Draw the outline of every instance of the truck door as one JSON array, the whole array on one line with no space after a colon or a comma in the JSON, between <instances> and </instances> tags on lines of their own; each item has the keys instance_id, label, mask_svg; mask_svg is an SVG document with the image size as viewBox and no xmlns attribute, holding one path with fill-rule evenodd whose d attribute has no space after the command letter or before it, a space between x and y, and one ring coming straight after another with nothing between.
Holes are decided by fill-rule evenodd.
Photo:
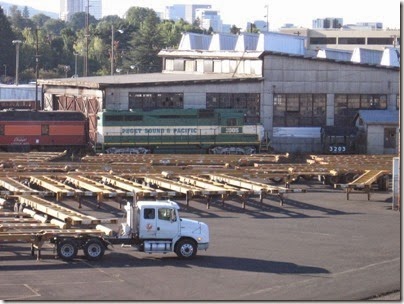
<instances>
[{"instance_id":1,"label":"truck door","mask_svg":"<svg viewBox=\"0 0 404 304\"><path fill-rule=\"evenodd\" d=\"M180 221L178 217L176 210L172 208L163 207L158 209L157 214L157 238L162 239L172 239L179 234Z\"/></svg>"},{"instance_id":2,"label":"truck door","mask_svg":"<svg viewBox=\"0 0 404 304\"><path fill-rule=\"evenodd\" d=\"M140 222L139 227L139 237L143 239L150 239L148 238L155 239L156 237L157 227L156 223L157 223L156 209L153 207L149 207L151 208L144 208L142 213L141 214Z\"/></svg>"}]
</instances>

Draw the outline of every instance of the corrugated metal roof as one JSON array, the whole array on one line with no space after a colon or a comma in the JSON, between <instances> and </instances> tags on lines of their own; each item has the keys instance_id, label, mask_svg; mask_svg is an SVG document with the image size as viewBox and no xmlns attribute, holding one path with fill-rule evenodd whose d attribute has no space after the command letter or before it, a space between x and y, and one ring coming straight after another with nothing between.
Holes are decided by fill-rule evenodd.
<instances>
[{"instance_id":1,"label":"corrugated metal roof","mask_svg":"<svg viewBox=\"0 0 404 304\"><path fill-rule=\"evenodd\" d=\"M316 56L318 58L331 59L337 61L350 61L352 56L352 51L336 49L319 49Z\"/></svg>"},{"instance_id":2,"label":"corrugated metal roof","mask_svg":"<svg viewBox=\"0 0 404 304\"><path fill-rule=\"evenodd\" d=\"M382 58L380 64L386 66L390 66L399 67L400 65L400 50L396 48L387 48L383 51Z\"/></svg>"},{"instance_id":3,"label":"corrugated metal roof","mask_svg":"<svg viewBox=\"0 0 404 304\"><path fill-rule=\"evenodd\" d=\"M374 50L370 49L359 48L355 48L352 54L352 56L351 61L354 62L363 64L367 64L380 65L383 53L383 51Z\"/></svg>"},{"instance_id":4,"label":"corrugated metal roof","mask_svg":"<svg viewBox=\"0 0 404 304\"><path fill-rule=\"evenodd\" d=\"M181 50L165 49L159 52L158 56L165 57L179 58L183 57L190 58L199 58L204 59L202 58L213 59L241 59L239 58L248 59L259 59L263 52L259 51L246 51L248 52L240 51L202 51L204 50L198 51L187 51Z\"/></svg>"},{"instance_id":5,"label":"corrugated metal roof","mask_svg":"<svg viewBox=\"0 0 404 304\"><path fill-rule=\"evenodd\" d=\"M231 52L243 52L248 51L255 52L270 52L289 55L299 55L312 58L320 58L340 62L347 62L369 65L388 67L400 67L400 59L399 50L393 48L383 51L361 48L357 48L353 51L337 49L324 49L312 54L305 48L305 41L308 37L288 34L277 32L265 32L260 34L248 33L243 33L239 35L220 33L209 35L193 33L183 33L181 41L178 49L173 51L186 51L195 53L201 55L200 51L211 51L216 53L203 53L206 58L211 58L215 56L218 58L230 57L234 58L238 56L238 53L231 54ZM167 50L163 50L158 54L165 56L180 55L180 53L174 53ZM182 53L188 57L189 54ZM243 53L242 58L246 57Z\"/></svg>"},{"instance_id":6,"label":"corrugated metal roof","mask_svg":"<svg viewBox=\"0 0 404 304\"><path fill-rule=\"evenodd\" d=\"M257 47L256 51L269 51L285 53L290 54L301 55L305 55L305 41L306 37L299 36L279 33L275 32L266 32L260 34L258 40Z\"/></svg>"},{"instance_id":7,"label":"corrugated metal roof","mask_svg":"<svg viewBox=\"0 0 404 304\"><path fill-rule=\"evenodd\" d=\"M208 50L211 42L212 36L208 35L193 33L183 33L182 36L178 49L179 50Z\"/></svg>"},{"instance_id":8,"label":"corrugated metal roof","mask_svg":"<svg viewBox=\"0 0 404 304\"><path fill-rule=\"evenodd\" d=\"M243 33L238 36L237 42L235 47L235 51L239 51L256 50L259 37L259 34L251 33Z\"/></svg>"},{"instance_id":9,"label":"corrugated metal roof","mask_svg":"<svg viewBox=\"0 0 404 304\"><path fill-rule=\"evenodd\" d=\"M212 74L176 73L149 73L145 74L131 74L125 75L103 76L84 77L55 79L42 79L37 81L41 85L69 86L91 88L102 88L108 86L139 86L148 85L146 86L155 85L164 85L177 82L187 83L192 82L209 82L232 81L259 81L263 78L256 75L233 76L232 74L220 74L218 73Z\"/></svg>"},{"instance_id":10,"label":"corrugated metal roof","mask_svg":"<svg viewBox=\"0 0 404 304\"><path fill-rule=\"evenodd\" d=\"M234 50L238 37L238 36L234 34L216 33L217 34L213 34L210 44L209 49L211 51L219 51Z\"/></svg>"},{"instance_id":11,"label":"corrugated metal roof","mask_svg":"<svg viewBox=\"0 0 404 304\"><path fill-rule=\"evenodd\" d=\"M398 110L359 110L358 113L357 117L361 118L366 124L397 124L398 126L399 119L399 115Z\"/></svg>"}]
</instances>

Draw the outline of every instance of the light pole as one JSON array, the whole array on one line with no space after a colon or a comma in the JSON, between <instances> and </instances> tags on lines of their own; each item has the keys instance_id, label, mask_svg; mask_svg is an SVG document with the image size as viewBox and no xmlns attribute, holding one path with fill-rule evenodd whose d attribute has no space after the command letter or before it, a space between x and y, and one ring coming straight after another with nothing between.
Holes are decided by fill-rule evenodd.
<instances>
[{"instance_id":1,"label":"light pole","mask_svg":"<svg viewBox=\"0 0 404 304\"><path fill-rule=\"evenodd\" d=\"M67 78L68 71L70 71L70 66L66 65L63 67L63 68L65 72L65 78Z\"/></svg>"},{"instance_id":2,"label":"light pole","mask_svg":"<svg viewBox=\"0 0 404 304\"><path fill-rule=\"evenodd\" d=\"M6 79L7 75L7 65L5 64L3 64L4 70L4 76Z\"/></svg>"},{"instance_id":3,"label":"light pole","mask_svg":"<svg viewBox=\"0 0 404 304\"><path fill-rule=\"evenodd\" d=\"M115 37L115 31L113 23L111 26L111 50L110 67L110 71L111 75L114 75L114 56ZM125 32L121 29L120 29L116 31L120 32L121 34Z\"/></svg>"},{"instance_id":4,"label":"light pole","mask_svg":"<svg viewBox=\"0 0 404 304\"><path fill-rule=\"evenodd\" d=\"M35 85L35 97L36 109L40 109L40 107L38 105L38 86L39 68L39 59L40 55L38 53L39 46L38 37L38 29L37 27L35 31L36 41L36 52L35 59L36 63L35 70L36 74Z\"/></svg>"},{"instance_id":5,"label":"light pole","mask_svg":"<svg viewBox=\"0 0 404 304\"><path fill-rule=\"evenodd\" d=\"M16 79L15 83L17 87L19 84L19 50L20 44L23 42L20 40L13 40L12 43L16 45Z\"/></svg>"},{"instance_id":6,"label":"light pole","mask_svg":"<svg viewBox=\"0 0 404 304\"><path fill-rule=\"evenodd\" d=\"M265 18L266 16L266 24L267 32L269 32L269 6L267 5L265 5L266 10L267 10L266 14Z\"/></svg>"},{"instance_id":7,"label":"light pole","mask_svg":"<svg viewBox=\"0 0 404 304\"><path fill-rule=\"evenodd\" d=\"M77 70L77 57L79 54L74 52L73 55L74 53L75 59L75 69L74 78L77 78L78 77Z\"/></svg>"}]
</instances>

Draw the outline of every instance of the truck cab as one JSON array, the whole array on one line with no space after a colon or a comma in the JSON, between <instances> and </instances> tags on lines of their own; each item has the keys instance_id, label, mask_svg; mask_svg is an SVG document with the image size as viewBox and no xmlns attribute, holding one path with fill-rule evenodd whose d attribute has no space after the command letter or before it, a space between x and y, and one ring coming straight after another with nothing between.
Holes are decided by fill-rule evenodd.
<instances>
[{"instance_id":1,"label":"truck cab","mask_svg":"<svg viewBox=\"0 0 404 304\"><path fill-rule=\"evenodd\" d=\"M127 214L127 222L122 224L122 230L121 239L132 239L137 248L141 251L149 253L160 253L175 252L180 258L190 258L195 256L198 250L207 250L209 246L209 228L205 223L188 219L180 218L178 210L179 206L176 202L169 200L162 200L158 201L139 201L133 205L129 201L125 207Z\"/></svg>"}]
</instances>

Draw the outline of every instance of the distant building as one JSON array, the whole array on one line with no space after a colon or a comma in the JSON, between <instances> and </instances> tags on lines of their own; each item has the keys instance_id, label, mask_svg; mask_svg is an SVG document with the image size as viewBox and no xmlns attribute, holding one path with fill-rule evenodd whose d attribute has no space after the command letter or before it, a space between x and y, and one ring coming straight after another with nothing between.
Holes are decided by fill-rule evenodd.
<instances>
[{"instance_id":1,"label":"distant building","mask_svg":"<svg viewBox=\"0 0 404 304\"><path fill-rule=\"evenodd\" d=\"M281 33L293 34L307 37L307 49L312 50L317 50L325 48L329 48L345 50L350 50L352 51L357 48L364 48L382 51L386 48L399 46L401 41L400 30L373 30L369 29L361 30L355 30L344 27L340 29L316 29L298 28L280 28Z\"/></svg>"},{"instance_id":2,"label":"distant building","mask_svg":"<svg viewBox=\"0 0 404 304\"><path fill-rule=\"evenodd\" d=\"M201 5L181 4L177 4L170 6L166 6L165 9L163 19L177 21L181 19L191 24L195 21L196 17L196 10L199 9L211 9L211 5Z\"/></svg>"},{"instance_id":3,"label":"distant building","mask_svg":"<svg viewBox=\"0 0 404 304\"><path fill-rule=\"evenodd\" d=\"M383 23L379 22L359 22L361 23L351 24L347 24L343 26L344 28L356 30L382 30L383 28Z\"/></svg>"},{"instance_id":4,"label":"distant building","mask_svg":"<svg viewBox=\"0 0 404 304\"><path fill-rule=\"evenodd\" d=\"M343 19L341 18L326 18L322 19L316 19L312 21L312 28L315 29L328 29L332 28L337 29L342 27L343 25Z\"/></svg>"},{"instance_id":5,"label":"distant building","mask_svg":"<svg viewBox=\"0 0 404 304\"><path fill-rule=\"evenodd\" d=\"M164 15L163 19L177 21L181 19L185 20L185 5L179 4L181 5L177 5L167 6L165 8Z\"/></svg>"},{"instance_id":6,"label":"distant building","mask_svg":"<svg viewBox=\"0 0 404 304\"><path fill-rule=\"evenodd\" d=\"M94 16L97 19L101 19L102 15L102 0L60 0L60 16L59 14L60 19L66 21L70 21L72 16L77 13L82 12L87 12L87 6L89 7L88 10L90 15Z\"/></svg>"},{"instance_id":7,"label":"distant building","mask_svg":"<svg viewBox=\"0 0 404 304\"><path fill-rule=\"evenodd\" d=\"M211 27L212 28L214 32L222 32L222 21L220 16L219 11L210 9L196 9L196 19L199 19L200 23L200 27L208 31Z\"/></svg>"},{"instance_id":8,"label":"distant building","mask_svg":"<svg viewBox=\"0 0 404 304\"><path fill-rule=\"evenodd\" d=\"M248 22L246 26L246 31L250 32L251 26L253 23L258 31L259 29L259 32L264 32L268 31L267 26L267 22L263 20L256 20L252 23Z\"/></svg>"}]
</instances>

